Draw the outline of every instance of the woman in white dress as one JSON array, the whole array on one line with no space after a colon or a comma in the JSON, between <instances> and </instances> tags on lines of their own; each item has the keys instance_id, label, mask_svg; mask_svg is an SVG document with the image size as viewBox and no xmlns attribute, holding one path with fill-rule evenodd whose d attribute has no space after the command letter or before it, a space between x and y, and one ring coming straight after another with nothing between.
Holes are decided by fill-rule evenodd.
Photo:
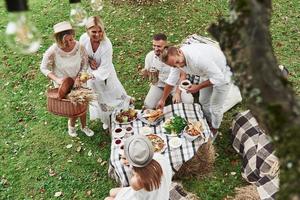
<instances>
[{"instance_id":1,"label":"woman in white dress","mask_svg":"<svg viewBox=\"0 0 300 200\"><path fill-rule=\"evenodd\" d=\"M129 106L130 98L123 87L118 78L112 61L112 56L113 52L112 45L110 41L106 36L104 26L102 20L97 16L93 16L88 19L86 26L86 32L80 38L80 42L85 48L89 57L90 68L89 71L92 74L94 78L89 80L87 84L91 88L92 88L97 95L97 100L92 103L89 108L90 112L90 119L93 120L100 118L103 124L103 128L106 129L108 128L109 120L110 116L115 109L120 109L125 108Z\"/></svg>"},{"instance_id":2,"label":"woman in white dress","mask_svg":"<svg viewBox=\"0 0 300 200\"><path fill-rule=\"evenodd\" d=\"M80 85L80 80L78 75L82 69L87 67L88 63L88 58L85 49L75 39L75 33L70 23L65 21L57 24L53 26L54 30L54 37L56 41L54 44L47 49L43 56L42 62L40 66L40 69L42 73L53 81L55 87L58 87L62 82L64 78L69 77L73 78L75 81L75 85ZM95 133L86 126L86 113L80 116L81 126L81 130L88 136L93 136ZM76 137L77 135L75 127L76 119L78 118L69 118L68 123L68 132L71 137Z\"/></svg>"}]
</instances>

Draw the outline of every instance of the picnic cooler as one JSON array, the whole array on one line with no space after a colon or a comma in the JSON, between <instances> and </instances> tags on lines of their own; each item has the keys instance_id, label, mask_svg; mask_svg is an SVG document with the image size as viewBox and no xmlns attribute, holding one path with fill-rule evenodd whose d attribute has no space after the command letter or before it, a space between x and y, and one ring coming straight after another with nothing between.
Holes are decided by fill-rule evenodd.
<instances>
[{"instance_id":1,"label":"picnic cooler","mask_svg":"<svg viewBox=\"0 0 300 200\"><path fill-rule=\"evenodd\" d=\"M76 117L80 116L86 112L87 108L87 103L81 104L73 104L70 100L66 99L65 98L72 88L74 84L74 80L72 78L68 77L69 78L65 78L59 88L49 89L47 91L47 110L52 113L56 115L67 117Z\"/></svg>"}]
</instances>

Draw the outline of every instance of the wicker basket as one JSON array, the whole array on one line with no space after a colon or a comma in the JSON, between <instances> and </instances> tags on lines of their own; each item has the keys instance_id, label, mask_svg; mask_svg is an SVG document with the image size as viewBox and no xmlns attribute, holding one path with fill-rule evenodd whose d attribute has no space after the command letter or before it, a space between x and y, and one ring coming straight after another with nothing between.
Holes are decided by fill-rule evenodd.
<instances>
[{"instance_id":1,"label":"wicker basket","mask_svg":"<svg viewBox=\"0 0 300 200\"><path fill-rule=\"evenodd\" d=\"M74 82L70 81L70 78L66 78L63 82L61 86L58 88L52 89L48 89L47 94L47 110L52 113L56 115L67 117L77 117L82 115L86 112L88 103L82 104L74 104L69 100L64 98L66 95L71 89L74 83Z\"/></svg>"}]
</instances>

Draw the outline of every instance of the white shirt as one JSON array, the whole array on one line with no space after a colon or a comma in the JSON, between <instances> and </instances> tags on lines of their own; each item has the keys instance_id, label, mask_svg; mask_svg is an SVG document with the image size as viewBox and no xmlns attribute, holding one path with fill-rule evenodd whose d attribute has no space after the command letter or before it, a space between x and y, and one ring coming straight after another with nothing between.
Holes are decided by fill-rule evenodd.
<instances>
[{"instance_id":1,"label":"white shirt","mask_svg":"<svg viewBox=\"0 0 300 200\"><path fill-rule=\"evenodd\" d=\"M166 158L162 155L158 153L155 153L153 159L157 161L160 165L162 169L163 173L163 175L161 178L161 183L159 188L155 190L149 192L143 189L136 191L130 187L125 187L120 190L115 199L116 200L169 200L169 192L171 184L172 174L172 170L170 164Z\"/></svg>"},{"instance_id":2,"label":"white shirt","mask_svg":"<svg viewBox=\"0 0 300 200\"><path fill-rule=\"evenodd\" d=\"M169 75L171 68L170 66L162 62L158 56L156 55L155 55L154 51L150 51L146 56L145 61L145 69L149 70L150 68L154 68L158 70L159 72L159 77L158 75L159 80L157 84L156 85L160 87L164 87L165 86L165 82L167 79Z\"/></svg>"},{"instance_id":3,"label":"white shirt","mask_svg":"<svg viewBox=\"0 0 300 200\"><path fill-rule=\"evenodd\" d=\"M70 52L66 52L59 48L56 43L49 47L44 54L43 57L40 67L41 72L46 76L51 72L59 78L68 77L70 77L75 78L78 74L82 68L86 68L88 63L87 56L85 49L76 40L76 43L74 47ZM58 84L54 83L57 88Z\"/></svg>"},{"instance_id":4,"label":"white shirt","mask_svg":"<svg viewBox=\"0 0 300 200\"><path fill-rule=\"evenodd\" d=\"M186 62L186 67L180 69L176 68L172 68L169 76L166 82L168 84L174 86L177 82L179 78L180 70L182 70L191 75L196 75L200 76L202 80L209 80L214 86L218 86L223 85L230 82L231 80L232 73L226 63L226 59L222 51L215 47L211 45L205 44L192 44L188 45L185 45L180 48L184 55Z\"/></svg>"}]
</instances>

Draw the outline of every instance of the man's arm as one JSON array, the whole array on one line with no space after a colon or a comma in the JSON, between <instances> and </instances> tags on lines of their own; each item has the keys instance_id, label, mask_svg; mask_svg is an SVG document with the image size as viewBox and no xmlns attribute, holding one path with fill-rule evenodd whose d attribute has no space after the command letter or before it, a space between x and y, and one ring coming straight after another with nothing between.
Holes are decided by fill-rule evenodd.
<instances>
[{"instance_id":1,"label":"man's arm","mask_svg":"<svg viewBox=\"0 0 300 200\"><path fill-rule=\"evenodd\" d=\"M181 98L181 89L180 91L179 86L176 86L175 95L174 93L173 100L172 98L173 103L180 103L182 101ZM180 77L178 85L179 84L180 84L181 81L186 80L186 73L184 71L180 71Z\"/></svg>"},{"instance_id":2,"label":"man's arm","mask_svg":"<svg viewBox=\"0 0 300 200\"><path fill-rule=\"evenodd\" d=\"M201 89L208 87L213 86L213 85L210 80L207 80L197 85L193 85L189 88L187 90L188 93L195 93L199 91Z\"/></svg>"},{"instance_id":3,"label":"man's arm","mask_svg":"<svg viewBox=\"0 0 300 200\"><path fill-rule=\"evenodd\" d=\"M166 84L164 88L163 94L156 107L158 109L163 109L166 100L173 88L173 86L171 85Z\"/></svg>"}]
</instances>

